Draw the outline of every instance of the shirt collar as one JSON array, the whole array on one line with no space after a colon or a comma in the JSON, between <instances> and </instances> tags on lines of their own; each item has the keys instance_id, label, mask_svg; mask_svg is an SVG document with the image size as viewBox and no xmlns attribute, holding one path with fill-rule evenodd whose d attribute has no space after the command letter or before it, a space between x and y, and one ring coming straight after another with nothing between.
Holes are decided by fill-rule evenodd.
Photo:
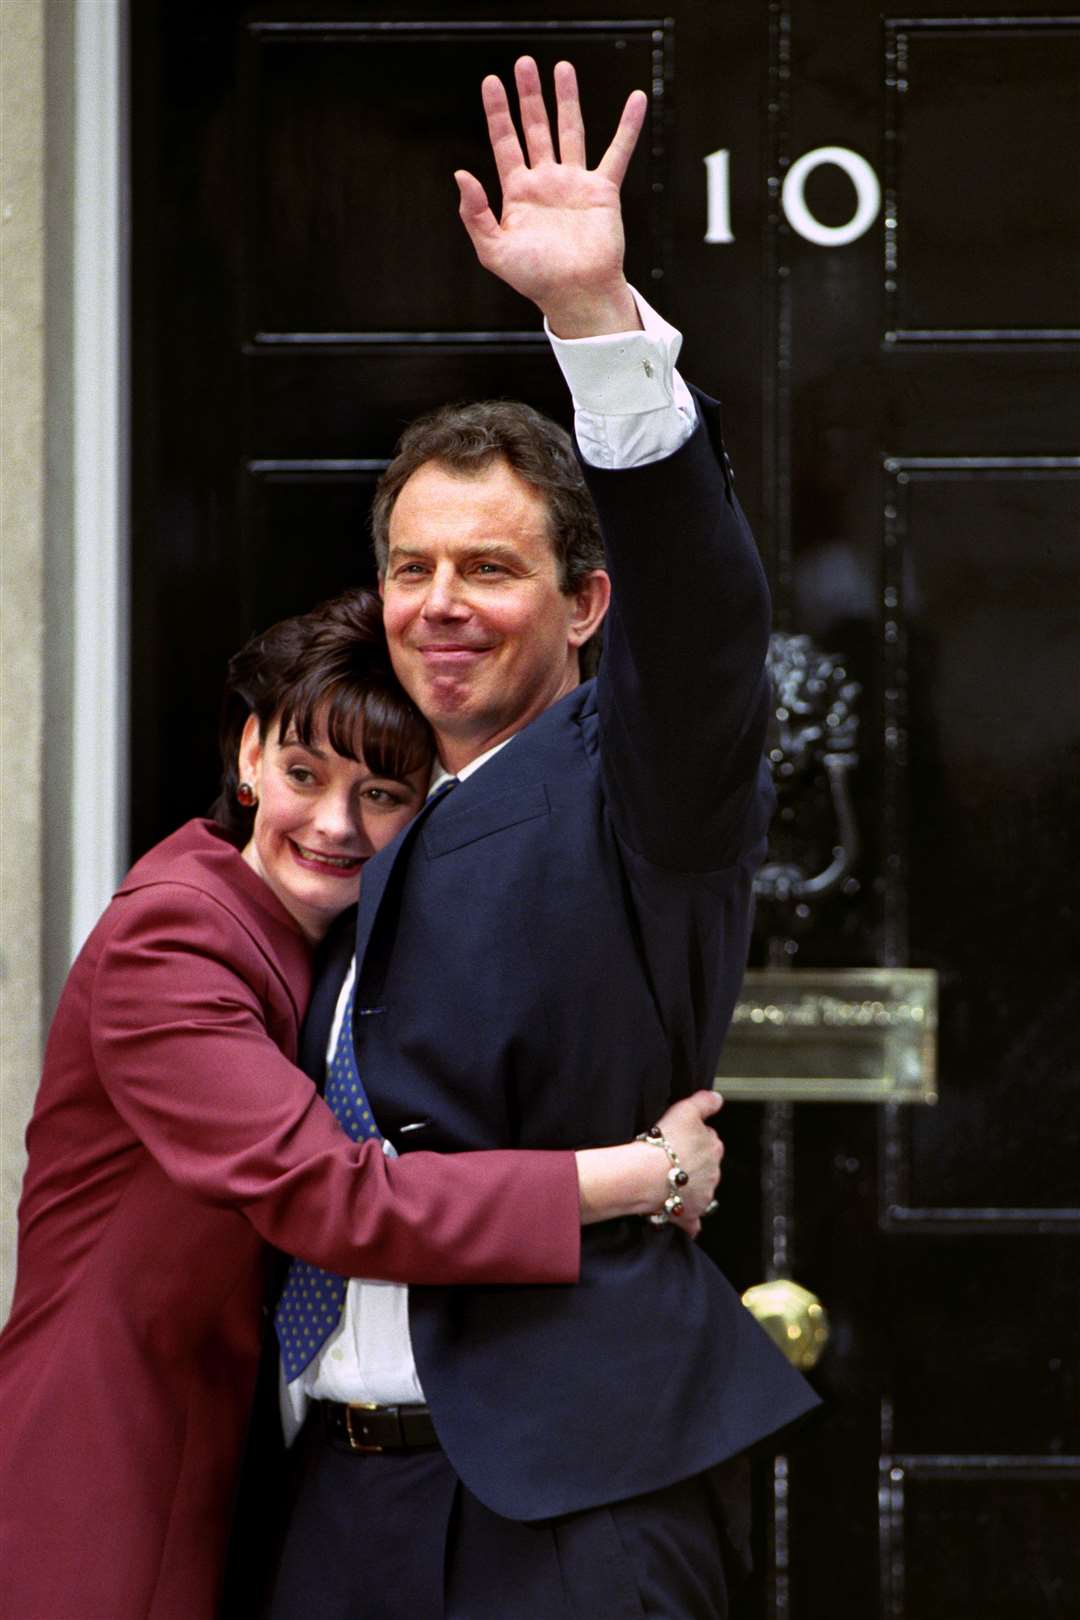
<instances>
[{"instance_id":1,"label":"shirt collar","mask_svg":"<svg viewBox=\"0 0 1080 1620\"><path fill-rule=\"evenodd\" d=\"M431 797L442 785L451 780L464 781L492 758L514 738L510 737L505 739L474 759L454 773L450 772L437 760L430 783L427 797Z\"/></svg>"}]
</instances>

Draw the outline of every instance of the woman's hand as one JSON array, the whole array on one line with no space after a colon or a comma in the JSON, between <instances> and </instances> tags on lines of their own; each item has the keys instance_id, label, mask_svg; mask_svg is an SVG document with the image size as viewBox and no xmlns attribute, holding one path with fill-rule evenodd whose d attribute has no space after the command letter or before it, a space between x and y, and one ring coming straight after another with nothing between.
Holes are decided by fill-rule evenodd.
<instances>
[{"instance_id":1,"label":"woman's hand","mask_svg":"<svg viewBox=\"0 0 1080 1620\"><path fill-rule=\"evenodd\" d=\"M610 1148L579 1150L576 1154L583 1226L625 1215L645 1216L660 1211L671 1190L666 1177L671 1166L667 1154L647 1142L637 1141ZM723 1146L707 1121L722 1107L722 1099L714 1092L702 1090L672 1105L657 1122L665 1139L671 1143L690 1179L680 1191L685 1213L670 1220L691 1236L699 1234L701 1217L710 1203L719 1180Z\"/></svg>"},{"instance_id":2,"label":"woman's hand","mask_svg":"<svg viewBox=\"0 0 1080 1620\"><path fill-rule=\"evenodd\" d=\"M723 1098L715 1091L701 1090L672 1105L657 1122L663 1136L671 1144L690 1180L681 1191L684 1215L671 1217L671 1222L692 1236L697 1236L701 1227L701 1218L712 1201L720 1178L724 1146L709 1122L722 1106Z\"/></svg>"}]
</instances>

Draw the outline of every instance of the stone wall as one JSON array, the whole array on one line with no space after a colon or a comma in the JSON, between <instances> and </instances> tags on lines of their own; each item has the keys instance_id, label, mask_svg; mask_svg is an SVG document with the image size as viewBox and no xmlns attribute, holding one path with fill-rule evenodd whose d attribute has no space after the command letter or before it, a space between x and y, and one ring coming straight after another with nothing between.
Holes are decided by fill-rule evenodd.
<instances>
[{"instance_id":1,"label":"stone wall","mask_svg":"<svg viewBox=\"0 0 1080 1620\"><path fill-rule=\"evenodd\" d=\"M7 0L0 8L0 164L0 602L0 1242L0 1319L6 1313L12 1282L14 1211L24 1164L22 1134L38 1078L42 1030L44 843L43 839L46 461L45 388L46 364L46 170L44 0Z\"/></svg>"}]
</instances>

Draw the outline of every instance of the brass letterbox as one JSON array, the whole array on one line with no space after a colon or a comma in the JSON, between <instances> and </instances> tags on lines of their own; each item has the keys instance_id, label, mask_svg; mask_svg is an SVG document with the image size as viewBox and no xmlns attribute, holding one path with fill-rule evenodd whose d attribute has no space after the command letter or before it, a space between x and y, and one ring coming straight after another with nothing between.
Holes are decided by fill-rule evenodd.
<instances>
[{"instance_id":1,"label":"brass letterbox","mask_svg":"<svg viewBox=\"0 0 1080 1620\"><path fill-rule=\"evenodd\" d=\"M781 969L748 970L727 1038L714 1085L726 1098L792 1102L820 1101L932 1103L936 1101L937 974L933 970L904 968L818 969Z\"/></svg>"}]
</instances>

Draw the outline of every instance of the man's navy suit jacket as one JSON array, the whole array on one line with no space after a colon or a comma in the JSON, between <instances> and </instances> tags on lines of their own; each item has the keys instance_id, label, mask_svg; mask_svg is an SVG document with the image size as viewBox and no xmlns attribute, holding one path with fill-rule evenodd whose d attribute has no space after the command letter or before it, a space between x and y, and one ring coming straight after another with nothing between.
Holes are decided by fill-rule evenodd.
<instances>
[{"instance_id":1,"label":"man's navy suit jacket","mask_svg":"<svg viewBox=\"0 0 1080 1620\"><path fill-rule=\"evenodd\" d=\"M772 797L761 756L768 701L763 665L768 629L768 596L755 547L733 493L716 407L701 401L704 422L674 457L626 472L585 470L600 516L614 589L600 672L519 732L500 753L428 811L365 869L358 923L355 1041L360 1070L381 1128L402 1149L569 1148L626 1141L654 1121L672 1099L709 1084L746 963L753 873L762 856ZM634 1496L708 1468L803 1415L816 1398L758 1327L714 1264L682 1233L632 1218L586 1229L580 1285L561 1288L412 1288L409 1307L414 1354L438 1432L456 1472L482 1502L507 1518L536 1519Z\"/></svg>"}]
</instances>

